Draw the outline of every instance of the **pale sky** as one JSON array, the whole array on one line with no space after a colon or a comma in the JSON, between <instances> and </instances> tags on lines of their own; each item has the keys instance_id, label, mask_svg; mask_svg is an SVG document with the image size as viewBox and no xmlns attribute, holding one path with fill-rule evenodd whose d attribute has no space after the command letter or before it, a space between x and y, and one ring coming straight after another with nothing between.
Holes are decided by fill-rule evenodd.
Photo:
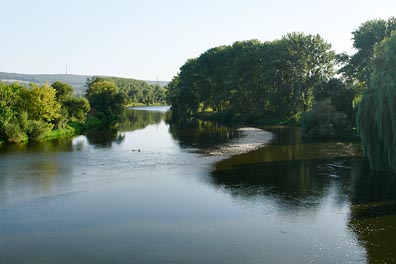
<instances>
[{"instance_id":1,"label":"pale sky","mask_svg":"<svg viewBox=\"0 0 396 264\"><path fill-rule=\"evenodd\" d=\"M208 49L220 45L227 45L239 40L258 39L262 41L277 39L289 32L297 31L313 34L319 33L325 40L332 44L334 50L352 52L351 32L359 27L365 21L377 18L385 19L396 15L396 0L335 0L331 1L311 0L292 1L288 0L262 1L256 0L171 0L167 1L153 0L105 0L0 0L0 71L24 73L64 73L67 59L69 74L108 75L148 80L171 80L183 63L189 58L196 57Z\"/></svg>"}]
</instances>

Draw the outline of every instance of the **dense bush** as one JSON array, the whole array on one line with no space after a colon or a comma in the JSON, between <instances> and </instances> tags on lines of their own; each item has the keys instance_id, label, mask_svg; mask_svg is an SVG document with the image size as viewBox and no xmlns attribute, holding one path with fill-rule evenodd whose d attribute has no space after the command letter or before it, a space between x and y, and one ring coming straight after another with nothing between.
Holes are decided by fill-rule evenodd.
<instances>
[{"instance_id":1,"label":"dense bush","mask_svg":"<svg viewBox=\"0 0 396 264\"><path fill-rule=\"evenodd\" d=\"M303 136L309 138L328 138L337 137L347 126L348 122L345 114L337 111L331 103L330 98L315 104L310 112L302 113L301 118Z\"/></svg>"},{"instance_id":2,"label":"dense bush","mask_svg":"<svg viewBox=\"0 0 396 264\"><path fill-rule=\"evenodd\" d=\"M46 84L41 86L32 83L29 88L17 83L7 84L0 82L0 141L4 142L15 143L30 140L38 140L46 136L55 129L67 129L67 124L72 121L83 123L90 108L88 101L84 98L77 98L73 96L73 88L69 85L57 82L50 86Z\"/></svg>"},{"instance_id":3,"label":"dense bush","mask_svg":"<svg viewBox=\"0 0 396 264\"><path fill-rule=\"evenodd\" d=\"M51 131L51 126L45 122L41 120L30 120L29 123L26 133L29 139L33 140L37 140L43 138L46 134L47 133Z\"/></svg>"}]
</instances>

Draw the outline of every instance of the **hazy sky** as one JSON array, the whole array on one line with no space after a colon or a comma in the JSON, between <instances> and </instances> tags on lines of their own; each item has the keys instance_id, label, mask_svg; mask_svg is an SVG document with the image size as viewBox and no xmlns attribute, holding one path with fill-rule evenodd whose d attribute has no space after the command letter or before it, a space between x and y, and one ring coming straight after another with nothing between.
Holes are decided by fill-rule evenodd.
<instances>
[{"instance_id":1,"label":"hazy sky","mask_svg":"<svg viewBox=\"0 0 396 264\"><path fill-rule=\"evenodd\" d=\"M276 39L289 32L319 33L323 38L332 44L334 50L352 52L351 32L359 27L361 23L374 18L386 18L396 15L396 0L301 0L297 1L285 0L268 1L264 0L199 0L195 1L183 0L143 0L139 1L131 0L63 0L0 0L0 71L27 73L65 73L66 58L68 62L69 73L79 74L110 75L155 80L157 75L160 80L169 80L177 73L180 66L189 58L196 57L209 48L220 45L231 44L236 40L258 39L262 41Z\"/></svg>"}]
</instances>

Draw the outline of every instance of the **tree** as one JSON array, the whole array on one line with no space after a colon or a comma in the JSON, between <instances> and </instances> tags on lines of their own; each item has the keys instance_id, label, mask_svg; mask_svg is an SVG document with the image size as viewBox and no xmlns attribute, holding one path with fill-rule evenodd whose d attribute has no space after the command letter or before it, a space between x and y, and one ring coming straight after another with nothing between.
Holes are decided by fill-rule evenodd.
<instances>
[{"instance_id":1,"label":"tree","mask_svg":"<svg viewBox=\"0 0 396 264\"><path fill-rule=\"evenodd\" d=\"M60 117L61 113L61 105L56 99L56 90L46 84L40 87L35 84L31 84L32 90L24 90L23 95L23 103L25 104L25 108L29 115L29 119L34 120L40 121L41 120L49 124L50 124L55 120Z\"/></svg>"},{"instance_id":2,"label":"tree","mask_svg":"<svg viewBox=\"0 0 396 264\"><path fill-rule=\"evenodd\" d=\"M342 80L335 78L329 79L331 80L321 82L316 85L314 89L314 102L320 102L329 99L336 110L345 114L346 114L349 120L354 123L355 117L355 112L353 108L353 102L358 91L356 89L352 84L349 84Z\"/></svg>"},{"instance_id":3,"label":"tree","mask_svg":"<svg viewBox=\"0 0 396 264\"><path fill-rule=\"evenodd\" d=\"M86 119L87 114L90 110L90 104L86 98L80 98L74 96L74 88L70 85L59 81L55 81L51 86L56 90L56 96L57 100L62 106L61 110L62 114L56 121L56 125L58 128L62 128L67 125L70 121L80 123L84 123Z\"/></svg>"},{"instance_id":4,"label":"tree","mask_svg":"<svg viewBox=\"0 0 396 264\"><path fill-rule=\"evenodd\" d=\"M25 132L25 128L27 116L27 112L22 112L20 107L23 106L20 96L21 92L26 89L25 87L16 83L10 84L6 84L0 81L0 140L3 140L7 142L20 142L26 140L27 136Z\"/></svg>"},{"instance_id":5,"label":"tree","mask_svg":"<svg viewBox=\"0 0 396 264\"><path fill-rule=\"evenodd\" d=\"M199 108L200 101L199 96L199 86L197 86L199 76L194 72L199 69L197 66L198 64L196 59L190 59L180 68L180 72L168 85L169 95L168 99L172 105L172 109L176 112L182 114L190 114L196 112Z\"/></svg>"},{"instance_id":6,"label":"tree","mask_svg":"<svg viewBox=\"0 0 396 264\"><path fill-rule=\"evenodd\" d=\"M330 50L331 46L318 35L305 35L301 33L293 33L285 36L280 40L262 43L258 40L240 41L236 42L231 46L221 46L209 49L197 58L188 60L180 69L180 73L172 81L168 86L169 92L168 97L172 104L173 112L192 114L200 111L211 110L215 112L224 112L234 114L241 114L252 117L269 114L287 117L307 110L312 106L313 89L318 82L329 79L334 73L333 69L335 57L334 52Z\"/></svg>"},{"instance_id":7,"label":"tree","mask_svg":"<svg viewBox=\"0 0 396 264\"><path fill-rule=\"evenodd\" d=\"M88 100L95 115L105 119L106 123L110 123L117 119L119 115L123 109L123 105L125 101L125 98L116 85L112 82L99 79L95 79L88 83L87 95L86 96Z\"/></svg>"},{"instance_id":8,"label":"tree","mask_svg":"<svg viewBox=\"0 0 396 264\"><path fill-rule=\"evenodd\" d=\"M59 102L63 102L73 97L74 89L71 85L58 81L56 81L50 86L55 89L56 93L56 98Z\"/></svg>"},{"instance_id":9,"label":"tree","mask_svg":"<svg viewBox=\"0 0 396 264\"><path fill-rule=\"evenodd\" d=\"M274 53L275 51L275 62L273 66L276 70L275 78L274 82L276 87L272 95L276 112L283 116L288 116L309 110L312 104L312 97L314 86L321 81L331 78L334 73L334 69L335 53L331 50L331 45L325 41L318 35L305 35L302 33L293 33L285 35L281 40L275 42Z\"/></svg>"},{"instance_id":10,"label":"tree","mask_svg":"<svg viewBox=\"0 0 396 264\"><path fill-rule=\"evenodd\" d=\"M384 40L374 48L373 72L371 78L371 84L367 90L363 94L362 100L358 106L357 117L357 126L361 137L365 152L370 162L372 168L378 170L384 170L396 172L396 91L396 35L394 34Z\"/></svg>"},{"instance_id":11,"label":"tree","mask_svg":"<svg viewBox=\"0 0 396 264\"><path fill-rule=\"evenodd\" d=\"M89 84L92 80L101 81L108 81L112 82L117 86L119 90L123 95L125 99L125 104L159 104L163 104L166 100L166 89L157 85L152 85L148 84L144 81L136 80L127 78L109 77L95 77L91 80L87 80Z\"/></svg>"},{"instance_id":12,"label":"tree","mask_svg":"<svg viewBox=\"0 0 396 264\"><path fill-rule=\"evenodd\" d=\"M64 102L64 106L67 110L68 116L71 122L84 123L86 119L87 114L90 110L91 108L89 102L86 98L81 98L73 97Z\"/></svg>"},{"instance_id":13,"label":"tree","mask_svg":"<svg viewBox=\"0 0 396 264\"><path fill-rule=\"evenodd\" d=\"M348 78L351 78L363 83L367 86L370 84L370 78L373 71L373 66L372 62L374 54L374 49L375 45L382 41L385 37L389 37L396 28L396 17L392 17L387 20L379 19L368 21L364 23L356 30L352 33L354 42L353 45L357 52L350 57L346 56L341 60L347 64L339 71L347 75Z\"/></svg>"}]
</instances>

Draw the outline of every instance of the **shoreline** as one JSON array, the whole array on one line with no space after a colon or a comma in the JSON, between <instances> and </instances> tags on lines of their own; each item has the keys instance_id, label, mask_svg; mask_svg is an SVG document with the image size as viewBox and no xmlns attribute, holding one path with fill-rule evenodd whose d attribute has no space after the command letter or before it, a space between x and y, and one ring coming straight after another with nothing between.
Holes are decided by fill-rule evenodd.
<instances>
[{"instance_id":1,"label":"shoreline","mask_svg":"<svg viewBox=\"0 0 396 264\"><path fill-rule=\"evenodd\" d=\"M221 112L211 113L203 112L199 112L192 115L192 117L202 120L207 121L217 122L221 124L237 126L238 127L252 127L261 128L269 126L276 126L297 127L301 128L300 117L297 115L287 118L280 118L272 116L268 116L254 117L245 115L244 116L237 114L232 115L231 117ZM350 128L342 131L340 135L333 137L303 137L307 140L317 141L332 140L356 140L361 141L361 140L357 131L356 128Z\"/></svg>"},{"instance_id":2,"label":"shoreline","mask_svg":"<svg viewBox=\"0 0 396 264\"><path fill-rule=\"evenodd\" d=\"M261 148L266 146L270 144L275 138L274 134L270 132L263 129L251 127L242 127L237 129L238 132L240 132L240 136L231 140L227 143L216 147L202 150L201 153L206 155L215 156L222 156L226 158L247 153Z\"/></svg>"}]
</instances>

